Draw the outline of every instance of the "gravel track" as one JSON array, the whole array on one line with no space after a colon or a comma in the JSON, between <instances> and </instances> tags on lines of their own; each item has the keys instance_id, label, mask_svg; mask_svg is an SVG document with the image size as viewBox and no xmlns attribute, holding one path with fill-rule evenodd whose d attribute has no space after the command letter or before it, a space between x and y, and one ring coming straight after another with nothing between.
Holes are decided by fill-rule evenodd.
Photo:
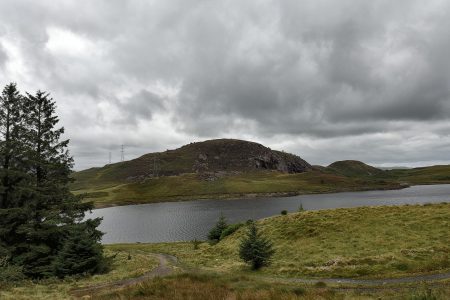
<instances>
[{"instance_id":1,"label":"gravel track","mask_svg":"<svg viewBox=\"0 0 450 300\"><path fill-rule=\"evenodd\" d=\"M178 260L175 256L170 255L166 254L155 254L150 254L156 257L159 261L159 265L154 269L140 276L135 278L125 279L107 283L89 286L82 288L74 289L70 292L72 296L77 297L89 296L101 290L109 289L110 290L123 288L134 285L155 277L161 277L165 276L170 275L174 272L173 266L177 264Z\"/></svg>"},{"instance_id":2,"label":"gravel track","mask_svg":"<svg viewBox=\"0 0 450 300\"><path fill-rule=\"evenodd\" d=\"M351 285L349 286L332 288L339 290L370 290L385 289L394 290L399 288L387 286L393 284L407 284L414 283L433 282L446 279L450 279L450 272L443 273L411 276L398 278L372 279L333 278L310 279L300 278L286 278L263 276L258 276L259 278L269 280L296 283L315 284L321 282L328 284ZM108 289L110 290L123 288L134 285L155 277L161 277L170 275L174 273L174 266L178 263L178 259L174 256L166 254L154 253L150 255L154 255L159 261L158 267L136 278L125 279L113 282L90 286L78 289L71 290L71 295L77 297L90 296L102 290ZM436 283L434 285L440 285Z\"/></svg>"}]
</instances>

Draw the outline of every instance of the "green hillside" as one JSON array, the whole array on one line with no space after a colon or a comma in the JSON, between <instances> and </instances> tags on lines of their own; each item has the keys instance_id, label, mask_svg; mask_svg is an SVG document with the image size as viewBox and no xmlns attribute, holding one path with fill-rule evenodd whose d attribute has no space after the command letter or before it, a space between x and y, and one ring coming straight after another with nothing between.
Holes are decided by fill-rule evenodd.
<instances>
[{"instance_id":1,"label":"green hillside","mask_svg":"<svg viewBox=\"0 0 450 300\"><path fill-rule=\"evenodd\" d=\"M382 170L366 164L362 162L353 160L346 160L342 161L338 161L331 164L324 170L338 174L351 177L357 177L378 176L383 175L384 171Z\"/></svg>"},{"instance_id":2,"label":"green hillside","mask_svg":"<svg viewBox=\"0 0 450 300\"><path fill-rule=\"evenodd\" d=\"M174 150L168 150L164 152L150 153L133 160L107 165L101 168L92 168L75 174L77 182L74 187L91 185L96 187L113 183L125 183L163 176L176 176L191 173L202 173L206 175L221 175L257 171L271 170L286 173L301 173L313 169L308 163L296 155L273 150L257 143L232 139L215 139L186 145Z\"/></svg>"},{"instance_id":3,"label":"green hillside","mask_svg":"<svg viewBox=\"0 0 450 300\"><path fill-rule=\"evenodd\" d=\"M102 207L118 205L198 199L254 197L259 196L285 196L302 194L323 193L380 189L396 189L401 187L399 183L376 180L363 180L316 171L294 174L289 174L278 172L271 172L265 171L225 176L211 180L205 180L202 175L193 173L176 176L168 176L151 179L140 182L120 183L108 185L105 181L98 185L92 185L72 190L76 194L86 194L88 200L94 201L96 207Z\"/></svg>"},{"instance_id":4,"label":"green hillside","mask_svg":"<svg viewBox=\"0 0 450 300\"><path fill-rule=\"evenodd\" d=\"M320 277L324 278L345 277L375 278L380 277L399 277L432 272L441 272L450 270L450 247L448 243L450 239L450 203L440 204L367 207L298 212L263 219L256 222L262 233L274 243L276 252L271 265L261 270L259 274L289 277ZM189 244L184 248L180 248L179 244L160 244L137 246L144 248L151 247L152 251L173 253L190 266L225 272L234 273L248 269L238 257L238 244L246 231L244 227L215 245L203 244L198 251L192 251Z\"/></svg>"},{"instance_id":5,"label":"green hillside","mask_svg":"<svg viewBox=\"0 0 450 300\"><path fill-rule=\"evenodd\" d=\"M395 189L417 184L450 183L450 166L438 166L412 169L384 171L358 161L347 160L333 163L327 167L312 166L296 155L273 150L257 143L230 139L219 139L185 145L178 149L155 153L150 153L133 160L107 165L103 167L84 170L73 174L75 180L70 189L76 194L84 194L87 201L94 201L96 207L144 203L211 198L230 198L264 196L274 196L382 189Z\"/></svg>"},{"instance_id":6,"label":"green hillside","mask_svg":"<svg viewBox=\"0 0 450 300\"><path fill-rule=\"evenodd\" d=\"M409 169L403 169L391 170L387 172L391 177L395 178L399 181L404 182L411 184L435 184L450 183L450 165L435 165L437 166L421 167Z\"/></svg>"}]
</instances>

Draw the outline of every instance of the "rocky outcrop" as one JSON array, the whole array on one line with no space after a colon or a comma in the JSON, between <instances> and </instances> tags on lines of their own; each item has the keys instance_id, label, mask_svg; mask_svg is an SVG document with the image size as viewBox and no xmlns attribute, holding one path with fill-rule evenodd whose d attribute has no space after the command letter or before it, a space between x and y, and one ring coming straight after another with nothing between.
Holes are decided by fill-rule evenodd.
<instances>
[{"instance_id":1,"label":"rocky outcrop","mask_svg":"<svg viewBox=\"0 0 450 300\"><path fill-rule=\"evenodd\" d=\"M260 144L246 141L225 139L213 140L200 143L195 143L185 146L186 148L197 153L195 161L192 170L197 173L208 172L238 171L242 172L256 170L274 170L287 173L300 173L312 169L311 165L296 155L273 150Z\"/></svg>"}]
</instances>

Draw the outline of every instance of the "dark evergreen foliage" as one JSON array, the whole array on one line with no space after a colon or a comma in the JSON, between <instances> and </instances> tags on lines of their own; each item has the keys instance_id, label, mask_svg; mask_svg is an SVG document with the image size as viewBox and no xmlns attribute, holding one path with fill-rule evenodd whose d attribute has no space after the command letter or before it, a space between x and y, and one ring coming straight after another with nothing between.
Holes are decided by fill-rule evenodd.
<instances>
[{"instance_id":1,"label":"dark evergreen foliage","mask_svg":"<svg viewBox=\"0 0 450 300\"><path fill-rule=\"evenodd\" d=\"M270 264L271 258L275 252L272 243L260 234L254 222L249 224L247 236L242 239L239 246L239 254L240 258L250 265L253 270L256 270L262 267Z\"/></svg>"},{"instance_id":2,"label":"dark evergreen foliage","mask_svg":"<svg viewBox=\"0 0 450 300\"><path fill-rule=\"evenodd\" d=\"M106 271L108 267L108 264L103 256L103 250L99 241L101 237L95 228L100 224L98 219L86 223L81 226L77 226L72 230L68 231L68 235L61 250L59 251L53 264L55 275L61 278L69 275L82 274L91 274L100 273Z\"/></svg>"},{"instance_id":3,"label":"dark evergreen foliage","mask_svg":"<svg viewBox=\"0 0 450 300\"><path fill-rule=\"evenodd\" d=\"M82 203L80 198L71 194L68 187L73 161L67 150L68 140L61 141L61 136L64 132L64 128L56 128L58 121L55 103L47 93L39 91L34 95L28 94L25 98L19 94L15 84L10 84L5 87L0 100L0 247L6 250L9 264L21 267L27 276L37 278L57 275L62 276L79 273L90 273L98 270L102 261L102 249L99 242L102 234L96 229L101 220L83 221L86 212L92 208L92 203ZM85 252L79 249L78 266L73 269L69 266L63 266L59 263L64 256L71 257L67 252L68 244L73 243L77 238ZM93 254L95 259L86 256L86 252ZM94 261L99 265L95 268L90 264ZM86 270L79 266L86 266ZM64 269L69 271L55 271Z\"/></svg>"},{"instance_id":4,"label":"dark evergreen foliage","mask_svg":"<svg viewBox=\"0 0 450 300\"><path fill-rule=\"evenodd\" d=\"M208 236L208 240L213 241L219 241L223 231L227 228L228 225L227 222L226 218L225 218L222 213L218 221L213 228L209 231Z\"/></svg>"},{"instance_id":5,"label":"dark evergreen foliage","mask_svg":"<svg viewBox=\"0 0 450 300\"><path fill-rule=\"evenodd\" d=\"M16 84L11 83L4 88L0 97L0 247L2 250L1 258L4 262L3 273L12 269L18 270L19 268L11 267L9 261L17 253L26 246L22 243L26 240L26 233L20 229L27 221L28 217L26 211L21 208L28 198L30 193L29 182L29 177L26 166L24 165L25 157L25 147L23 142L23 138L25 127L23 108L24 99L17 89Z\"/></svg>"}]
</instances>

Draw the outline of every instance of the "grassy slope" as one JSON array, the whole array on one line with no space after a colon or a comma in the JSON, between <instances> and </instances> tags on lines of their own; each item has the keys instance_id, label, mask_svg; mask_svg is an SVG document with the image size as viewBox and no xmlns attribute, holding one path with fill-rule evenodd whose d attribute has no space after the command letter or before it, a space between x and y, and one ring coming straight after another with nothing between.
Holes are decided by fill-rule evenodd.
<instances>
[{"instance_id":1,"label":"grassy slope","mask_svg":"<svg viewBox=\"0 0 450 300\"><path fill-rule=\"evenodd\" d=\"M155 268L158 264L157 259L138 249L128 249L124 250L110 249L106 246L105 254L108 256L116 255L113 261L112 270L106 274L95 275L90 277L80 278L69 278L65 280L51 279L36 282L28 281L21 282L16 285L3 285L0 281L0 299L5 300L18 300L41 299L70 299L69 292L72 289L130 278L135 278ZM131 259L127 260L130 253Z\"/></svg>"},{"instance_id":2,"label":"grassy slope","mask_svg":"<svg viewBox=\"0 0 450 300\"><path fill-rule=\"evenodd\" d=\"M87 193L87 200L93 201L97 207L143 203L211 198L226 198L241 197L249 194L254 195L290 195L312 193L327 193L332 192L399 188L403 184L415 185L420 184L450 184L450 165L400 170L382 171L373 175L367 175L366 171L357 174L353 167L348 170L342 169L328 168L297 174L286 174L273 171L256 172L233 175L219 178L213 181L208 181L200 178L198 174L185 174L178 176L169 176L137 182L98 180L99 174L99 169L92 169L74 174L78 182L71 186L75 194Z\"/></svg>"},{"instance_id":3,"label":"grassy slope","mask_svg":"<svg viewBox=\"0 0 450 300\"><path fill-rule=\"evenodd\" d=\"M166 201L185 200L207 198L223 198L240 197L251 194L256 195L281 195L315 193L325 193L343 191L349 191L373 189L385 189L400 188L399 184L395 182L388 182L383 180L366 178L360 179L316 171L297 174L288 174L271 171L264 172L253 172L218 178L212 182L202 179L196 174L186 174L178 176L167 176L134 183L124 183L120 182L112 183L91 181L96 184L80 186L73 193L87 193L89 200L93 200L97 207ZM82 176L88 177L92 174L83 173ZM87 182L87 179L80 179Z\"/></svg>"},{"instance_id":4,"label":"grassy slope","mask_svg":"<svg viewBox=\"0 0 450 300\"><path fill-rule=\"evenodd\" d=\"M362 277L366 278L407 276L432 272L440 272L450 269L450 204L435 204L421 206L379 207L310 211L269 218L257 222L261 229L275 244L276 252L272 265L255 273L250 271L238 258L237 247L245 229L239 231L214 246L204 243L195 251L191 243L177 243L110 245L111 249L123 250L139 248L143 251L171 253L178 256L184 265L195 269L199 268L210 271L209 276L187 275L151 282L142 286L104 295L101 299L181 299L188 296L197 299L381 299L448 299L450 292L450 286L434 287L432 293L435 298L421 298L427 296L426 287L419 284L412 285L413 289L402 289L395 285L393 290L372 289L364 292L344 291L335 292L325 288L287 282L273 282L269 277Z\"/></svg>"},{"instance_id":5,"label":"grassy slope","mask_svg":"<svg viewBox=\"0 0 450 300\"><path fill-rule=\"evenodd\" d=\"M213 246L203 242L196 251L190 243L131 244L111 245L106 246L109 253L119 253L115 272L86 279L35 283L23 283L15 288L0 287L0 299L67 299L69 288L137 275L156 264L145 255L152 252L170 253L177 256L184 267L204 270L208 273L193 271L189 274L154 280L142 285L117 292L107 292L98 299L219 299L379 299L410 299L411 294L423 295L423 291L369 291L362 294L355 292L337 292L308 285L276 281L268 277L313 277L317 276L332 277L344 276L359 277L391 277L430 272L441 272L450 268L450 223L450 204L435 204L420 206L380 207L309 211L264 219L257 222L261 229L275 244L276 252L272 266L253 273L239 261L236 249L245 228ZM450 293L450 287L435 289L436 299L446 299ZM129 251L133 257L131 261L125 260Z\"/></svg>"},{"instance_id":6,"label":"grassy slope","mask_svg":"<svg viewBox=\"0 0 450 300\"><path fill-rule=\"evenodd\" d=\"M226 299L253 300L294 300L298 299L309 300L367 300L371 299L412 300L447 300L450 294L449 281L444 285L431 289L426 285L420 285L410 286L405 289L393 288L356 290L341 288L335 289L323 284L312 285L256 279L252 277L243 275L220 275L199 273L187 273L149 281L137 286L118 291L107 291L99 295L95 295L92 299L107 300L105 299L122 300L126 299L135 300L183 300L187 299L204 300L222 300Z\"/></svg>"},{"instance_id":7,"label":"grassy slope","mask_svg":"<svg viewBox=\"0 0 450 300\"><path fill-rule=\"evenodd\" d=\"M277 251L271 266L262 270L259 274L293 277L392 277L431 272L438 272L450 269L450 204L368 207L315 211L309 211L264 219L258 222L262 230L274 243ZM137 248L145 251L166 252L176 255L188 266L206 268L210 270L230 272L246 272L247 268L238 258L237 247L245 228L213 246L203 243L199 250L194 251L189 243L174 243L127 245L112 245L113 249Z\"/></svg>"},{"instance_id":8,"label":"grassy slope","mask_svg":"<svg viewBox=\"0 0 450 300\"><path fill-rule=\"evenodd\" d=\"M365 177L378 176L383 177L387 172L364 163L359 161L349 160L339 161L333 163L328 166L325 170L332 173L350 177Z\"/></svg>"},{"instance_id":9,"label":"grassy slope","mask_svg":"<svg viewBox=\"0 0 450 300\"><path fill-rule=\"evenodd\" d=\"M410 169L406 169L392 170L388 171L389 176L397 179L398 181L405 182L415 185L418 184L433 184L450 183L450 165L435 165L437 166L423 167Z\"/></svg>"}]
</instances>

